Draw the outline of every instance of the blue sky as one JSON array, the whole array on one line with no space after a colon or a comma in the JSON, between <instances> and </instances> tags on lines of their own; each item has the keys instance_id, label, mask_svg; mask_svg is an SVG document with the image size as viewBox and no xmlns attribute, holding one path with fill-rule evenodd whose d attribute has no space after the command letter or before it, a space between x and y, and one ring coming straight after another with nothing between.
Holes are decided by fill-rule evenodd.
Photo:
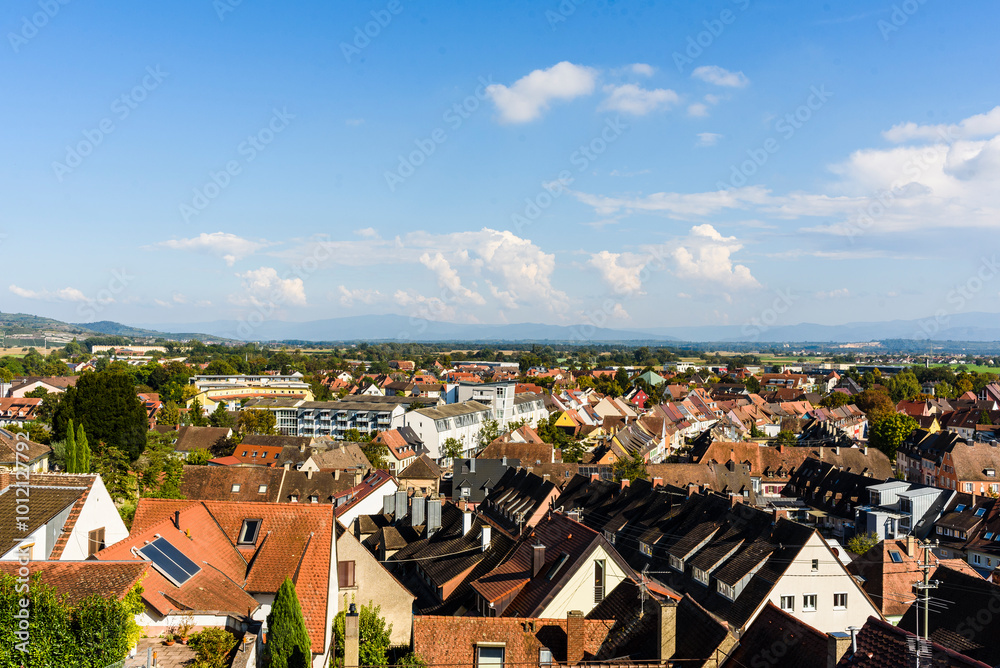
<instances>
[{"instance_id":1,"label":"blue sky","mask_svg":"<svg viewBox=\"0 0 1000 668\"><path fill-rule=\"evenodd\" d=\"M35 313L76 322L109 319L135 324L193 323L225 318L303 320L387 312L462 323L541 322L638 328L751 322L782 302L777 324L914 318L972 310L995 311L1000 285L993 262L1000 171L999 46L993 34L1000 8L989 2L704 2L301 2L294 5L248 0L100 4L83 0L12 0L0 8L0 84L5 93L0 110L0 243L6 252L3 311Z\"/></svg>"}]
</instances>

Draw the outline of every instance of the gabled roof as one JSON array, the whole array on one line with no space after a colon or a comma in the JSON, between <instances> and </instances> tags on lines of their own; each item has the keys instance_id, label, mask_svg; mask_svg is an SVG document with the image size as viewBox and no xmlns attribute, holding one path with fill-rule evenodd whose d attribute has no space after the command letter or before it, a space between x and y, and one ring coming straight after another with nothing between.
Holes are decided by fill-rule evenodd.
<instances>
[{"instance_id":1,"label":"gabled roof","mask_svg":"<svg viewBox=\"0 0 1000 668\"><path fill-rule=\"evenodd\" d=\"M777 646L783 648L780 659L780 667L785 668L815 668L820 665L825 665L825 660L828 650L828 639L827 635L768 602L764 608L742 635L738 646L723 664L721 668L748 668L760 662L764 652L769 652L768 656L776 656L772 649Z\"/></svg>"},{"instance_id":2,"label":"gabled roof","mask_svg":"<svg viewBox=\"0 0 1000 668\"><path fill-rule=\"evenodd\" d=\"M32 473L29 479L30 512L28 513L27 528L15 531L16 507L23 502L24 496L17 493L19 481L12 472L0 473L0 516L7 520L0 522L0 554L8 552L26 536L46 525L64 511L71 509L67 520L58 529L65 531L65 537L71 533L83 502L86 498L98 476L81 474L53 474ZM58 540L48 558L58 559L67 539L60 536L62 545Z\"/></svg>"},{"instance_id":3,"label":"gabled roof","mask_svg":"<svg viewBox=\"0 0 1000 668\"><path fill-rule=\"evenodd\" d=\"M873 617L869 618L857 635L857 652L848 651L837 664L837 668L910 668L915 664L912 648L917 639L913 633ZM934 660L927 663L937 668L990 668L989 664L971 658L933 641L929 650Z\"/></svg>"},{"instance_id":4,"label":"gabled roof","mask_svg":"<svg viewBox=\"0 0 1000 668\"><path fill-rule=\"evenodd\" d=\"M553 483L523 469L510 468L501 478L479 506L479 510L494 523L516 536L519 529L557 489Z\"/></svg>"},{"instance_id":5,"label":"gabled roof","mask_svg":"<svg viewBox=\"0 0 1000 668\"><path fill-rule=\"evenodd\" d=\"M65 601L71 606L77 605L89 596L94 595L121 600L134 586L143 582L151 568L150 563L132 561L102 562L90 560L88 561L31 561L27 566L32 574L38 576L43 583L54 587L58 594L66 597ZM17 576L21 564L16 561L0 561L0 572L12 576Z\"/></svg>"},{"instance_id":6,"label":"gabled roof","mask_svg":"<svg viewBox=\"0 0 1000 668\"><path fill-rule=\"evenodd\" d=\"M24 439L17 439L13 433L0 428L0 466L13 467L18 463L23 464L36 462L50 454L52 450L49 446ZM27 449L18 450L18 444L24 444L20 447Z\"/></svg>"},{"instance_id":7,"label":"gabled roof","mask_svg":"<svg viewBox=\"0 0 1000 668\"><path fill-rule=\"evenodd\" d=\"M174 449L180 452L187 452L198 449L209 449L220 439L229 437L232 433L232 429L224 427L209 427L183 426L175 432L176 438Z\"/></svg>"},{"instance_id":8,"label":"gabled roof","mask_svg":"<svg viewBox=\"0 0 1000 668\"><path fill-rule=\"evenodd\" d=\"M426 479L431 480L440 478L441 470L439 466L435 463L426 455L420 455L407 467L397 474L397 479Z\"/></svg>"}]
</instances>

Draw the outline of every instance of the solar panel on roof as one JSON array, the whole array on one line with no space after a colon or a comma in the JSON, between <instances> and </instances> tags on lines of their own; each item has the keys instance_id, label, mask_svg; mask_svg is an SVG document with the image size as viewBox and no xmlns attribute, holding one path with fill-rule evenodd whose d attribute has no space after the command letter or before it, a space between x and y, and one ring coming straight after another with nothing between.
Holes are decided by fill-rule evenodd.
<instances>
[{"instance_id":1,"label":"solar panel on roof","mask_svg":"<svg viewBox=\"0 0 1000 668\"><path fill-rule=\"evenodd\" d=\"M150 561L157 570L177 586L181 586L202 569L165 539L161 537L150 543L138 549L139 553Z\"/></svg>"}]
</instances>

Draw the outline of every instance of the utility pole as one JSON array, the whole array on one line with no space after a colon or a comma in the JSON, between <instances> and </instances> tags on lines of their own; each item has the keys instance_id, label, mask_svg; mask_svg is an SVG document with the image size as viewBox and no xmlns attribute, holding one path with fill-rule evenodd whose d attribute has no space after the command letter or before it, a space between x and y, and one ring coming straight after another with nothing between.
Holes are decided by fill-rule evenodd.
<instances>
[{"instance_id":1,"label":"utility pole","mask_svg":"<svg viewBox=\"0 0 1000 668\"><path fill-rule=\"evenodd\" d=\"M923 544L924 553L923 564L918 566L923 572L923 579L913 585L918 593L918 603L922 601L923 609L923 634L922 638L918 628L916 650L917 665L919 668L921 655L930 656L929 622L930 590L938 587L939 581L930 579L930 571L932 567L930 560L931 550L938 545L937 539Z\"/></svg>"}]
</instances>

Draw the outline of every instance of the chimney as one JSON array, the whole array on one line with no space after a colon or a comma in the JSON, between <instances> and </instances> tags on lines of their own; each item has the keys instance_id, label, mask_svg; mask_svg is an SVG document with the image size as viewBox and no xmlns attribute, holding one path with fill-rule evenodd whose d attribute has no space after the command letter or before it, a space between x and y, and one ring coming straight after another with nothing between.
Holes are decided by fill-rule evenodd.
<instances>
[{"instance_id":1,"label":"chimney","mask_svg":"<svg viewBox=\"0 0 1000 668\"><path fill-rule=\"evenodd\" d=\"M840 448L839 446L835 446L834 445L833 450L834 455L839 456L840 454Z\"/></svg>"},{"instance_id":2,"label":"chimney","mask_svg":"<svg viewBox=\"0 0 1000 668\"><path fill-rule=\"evenodd\" d=\"M506 455L503 455L501 461L502 465L506 467L507 465L507 459Z\"/></svg>"},{"instance_id":3,"label":"chimney","mask_svg":"<svg viewBox=\"0 0 1000 668\"><path fill-rule=\"evenodd\" d=\"M311 480L313 476L313 469L312 471L311 469L307 471L307 479Z\"/></svg>"},{"instance_id":4,"label":"chimney","mask_svg":"<svg viewBox=\"0 0 1000 668\"><path fill-rule=\"evenodd\" d=\"M427 504L427 524L426 529L427 537L434 535L441 527L442 504L439 498L429 498Z\"/></svg>"},{"instance_id":5,"label":"chimney","mask_svg":"<svg viewBox=\"0 0 1000 668\"><path fill-rule=\"evenodd\" d=\"M394 520L398 522L405 518L408 512L407 503L407 493L405 489L397 490L394 495L394 512L395 510Z\"/></svg>"},{"instance_id":6,"label":"chimney","mask_svg":"<svg viewBox=\"0 0 1000 668\"><path fill-rule=\"evenodd\" d=\"M174 516L174 520L175 528L179 530L180 530L180 521L179 523L180 515L180 511L175 511Z\"/></svg>"},{"instance_id":7,"label":"chimney","mask_svg":"<svg viewBox=\"0 0 1000 668\"><path fill-rule=\"evenodd\" d=\"M351 603L349 611L345 614L345 631L344 668L358 668L359 664L359 617L354 603Z\"/></svg>"},{"instance_id":8,"label":"chimney","mask_svg":"<svg viewBox=\"0 0 1000 668\"><path fill-rule=\"evenodd\" d=\"M300 443L299 447L299 451L300 453L304 453L305 451L305 443Z\"/></svg>"},{"instance_id":9,"label":"chimney","mask_svg":"<svg viewBox=\"0 0 1000 668\"><path fill-rule=\"evenodd\" d=\"M784 445L780 443L775 446L775 448L779 453L783 453L784 449ZM820 449L820 458L822 458L822 446Z\"/></svg>"},{"instance_id":10,"label":"chimney","mask_svg":"<svg viewBox=\"0 0 1000 668\"><path fill-rule=\"evenodd\" d=\"M491 533L492 527L489 525L485 524L482 526L481 541L481 548L483 552L486 552L490 546L491 542Z\"/></svg>"},{"instance_id":11,"label":"chimney","mask_svg":"<svg viewBox=\"0 0 1000 668\"><path fill-rule=\"evenodd\" d=\"M469 509L464 509L462 515L463 536L468 534L471 530L473 525L473 514Z\"/></svg>"},{"instance_id":12,"label":"chimney","mask_svg":"<svg viewBox=\"0 0 1000 668\"><path fill-rule=\"evenodd\" d=\"M423 496L418 494L412 498L411 509L411 526L420 526L425 524L426 519L426 498Z\"/></svg>"},{"instance_id":13,"label":"chimney","mask_svg":"<svg viewBox=\"0 0 1000 668\"><path fill-rule=\"evenodd\" d=\"M652 480L652 486L655 487L662 486L663 484L663 479L660 477L654 477Z\"/></svg>"},{"instance_id":14,"label":"chimney","mask_svg":"<svg viewBox=\"0 0 1000 668\"><path fill-rule=\"evenodd\" d=\"M532 549L532 577L537 577L544 565L545 561L545 546L541 544L535 544Z\"/></svg>"},{"instance_id":15,"label":"chimney","mask_svg":"<svg viewBox=\"0 0 1000 668\"><path fill-rule=\"evenodd\" d=\"M566 660L568 665L573 665L581 663L584 657L584 617L582 612L577 610L567 612L567 623L566 627L567 645L567 651Z\"/></svg>"},{"instance_id":16,"label":"chimney","mask_svg":"<svg viewBox=\"0 0 1000 668\"><path fill-rule=\"evenodd\" d=\"M592 473L590 476L590 481L592 482L596 482L599 478L599 474L597 473Z\"/></svg>"},{"instance_id":17,"label":"chimney","mask_svg":"<svg viewBox=\"0 0 1000 668\"><path fill-rule=\"evenodd\" d=\"M851 645L853 635L845 632L833 632L828 634L827 647L827 668L835 668L841 659L847 652Z\"/></svg>"},{"instance_id":18,"label":"chimney","mask_svg":"<svg viewBox=\"0 0 1000 668\"><path fill-rule=\"evenodd\" d=\"M918 546L915 538L912 534L907 536L906 537L906 552L908 556L912 559L916 559Z\"/></svg>"},{"instance_id":19,"label":"chimney","mask_svg":"<svg viewBox=\"0 0 1000 668\"><path fill-rule=\"evenodd\" d=\"M620 483L620 489L623 490L628 487L630 483L629 479L627 479L623 478Z\"/></svg>"},{"instance_id":20,"label":"chimney","mask_svg":"<svg viewBox=\"0 0 1000 668\"><path fill-rule=\"evenodd\" d=\"M850 634L851 642L851 651L852 655L857 654L857 633L860 628L855 626L851 626L847 629Z\"/></svg>"},{"instance_id":21,"label":"chimney","mask_svg":"<svg viewBox=\"0 0 1000 668\"><path fill-rule=\"evenodd\" d=\"M677 601L668 598L659 602L659 623L657 628L659 651L659 662L665 665L672 658L676 652L677 618Z\"/></svg>"},{"instance_id":22,"label":"chimney","mask_svg":"<svg viewBox=\"0 0 1000 668\"><path fill-rule=\"evenodd\" d=\"M340 481L341 471L340 469L335 469L334 474L335 481Z\"/></svg>"},{"instance_id":23,"label":"chimney","mask_svg":"<svg viewBox=\"0 0 1000 668\"><path fill-rule=\"evenodd\" d=\"M469 473L475 473L476 471L476 458L472 458L468 460Z\"/></svg>"},{"instance_id":24,"label":"chimney","mask_svg":"<svg viewBox=\"0 0 1000 668\"><path fill-rule=\"evenodd\" d=\"M863 455L867 456L868 454L868 446L865 446L861 448L862 452Z\"/></svg>"},{"instance_id":25,"label":"chimney","mask_svg":"<svg viewBox=\"0 0 1000 668\"><path fill-rule=\"evenodd\" d=\"M388 494L383 496L383 514L388 515L393 514L395 507L394 494Z\"/></svg>"}]
</instances>

